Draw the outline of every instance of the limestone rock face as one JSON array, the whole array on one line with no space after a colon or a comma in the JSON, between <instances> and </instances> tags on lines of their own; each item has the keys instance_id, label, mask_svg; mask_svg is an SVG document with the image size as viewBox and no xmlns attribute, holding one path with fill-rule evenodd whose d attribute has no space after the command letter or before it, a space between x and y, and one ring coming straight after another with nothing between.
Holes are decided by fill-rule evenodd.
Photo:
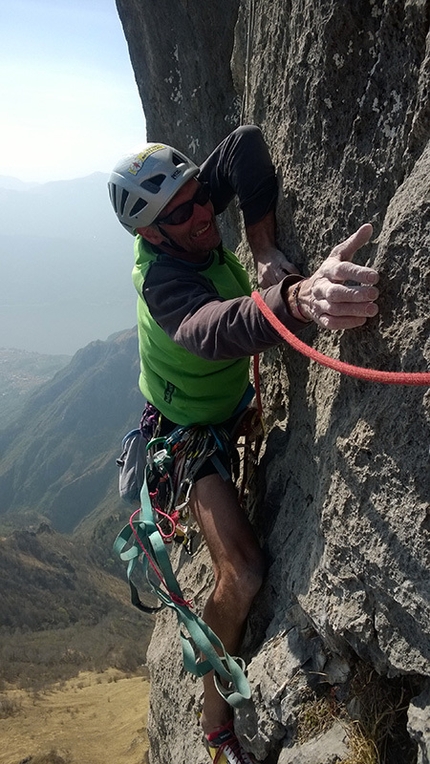
<instances>
[{"instance_id":1,"label":"limestone rock face","mask_svg":"<svg viewBox=\"0 0 430 764\"><path fill-rule=\"evenodd\" d=\"M225 137L237 123L240 100L234 89L229 63L233 46L235 26L240 0L230 0L226 3L202 3L197 0L145 0L117 0L117 7L123 26L147 122L148 140L171 143L191 157L199 160L213 149L220 136Z\"/></svg>"},{"instance_id":2,"label":"limestone rock face","mask_svg":"<svg viewBox=\"0 0 430 764\"><path fill-rule=\"evenodd\" d=\"M380 272L380 314L363 328L334 334L309 327L302 338L325 353L356 365L387 370L426 371L429 365L430 211L430 68L429 3L424 0L322 0L275 0L199 3L194 0L117 0L147 119L149 139L170 141L199 160L240 121L259 124L267 140L279 175L278 242L305 274L312 272L333 247L366 221L374 223L373 242L357 255L357 262L375 265ZM244 646L255 703L238 714L237 728L246 746L261 760L290 762L288 750L294 745L301 698L310 676L342 687L357 660L364 662L389 682L408 675L421 701L412 701L410 726L415 740L406 754L400 747L385 760L391 764L422 761L429 746L426 677L430 676L429 499L430 392L424 387L382 385L341 376L285 347L267 353L261 373L269 432L260 474L261 494L254 521L269 562L268 578L251 614ZM150 734L152 742L151 764L207 761L194 720L202 685L181 671L174 616L166 614L158 620L149 654L152 679ZM210 565L205 548L179 566L179 580L201 607L210 584ZM241 232L229 228L232 242ZM307 761L305 748L295 761ZM248 256L243 240L238 251Z\"/></svg>"}]
</instances>

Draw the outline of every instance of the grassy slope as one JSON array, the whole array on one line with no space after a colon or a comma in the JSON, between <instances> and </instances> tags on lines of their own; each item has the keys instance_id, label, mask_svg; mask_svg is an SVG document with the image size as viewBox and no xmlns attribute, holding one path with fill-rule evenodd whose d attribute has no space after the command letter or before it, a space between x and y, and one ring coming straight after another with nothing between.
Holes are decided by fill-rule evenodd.
<instances>
[{"instance_id":1,"label":"grassy slope","mask_svg":"<svg viewBox=\"0 0 430 764\"><path fill-rule=\"evenodd\" d=\"M0 694L0 738L2 742L0 753L0 764L17 764L23 760L41 764L104 764L108 760L120 764L141 764L145 761L148 744L146 730L149 684L144 678L127 676L111 669L101 674L85 672L66 682L52 687L46 692L34 694L16 689ZM5 718L1 718L2 699L8 702L11 713Z\"/></svg>"}]
</instances>

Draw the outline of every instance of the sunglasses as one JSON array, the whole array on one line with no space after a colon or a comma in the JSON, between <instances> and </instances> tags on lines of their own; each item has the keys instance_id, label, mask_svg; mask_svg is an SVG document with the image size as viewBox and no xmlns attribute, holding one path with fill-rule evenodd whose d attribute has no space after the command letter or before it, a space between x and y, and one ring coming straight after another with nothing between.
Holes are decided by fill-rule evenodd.
<instances>
[{"instance_id":1,"label":"sunglasses","mask_svg":"<svg viewBox=\"0 0 430 764\"><path fill-rule=\"evenodd\" d=\"M200 185L193 197L189 200L179 205L170 213L164 217L159 217L154 221L156 224L161 223L172 225L179 225L188 221L191 217L193 213L195 204L202 206L206 205L210 199L210 192L208 184L200 184Z\"/></svg>"}]
</instances>

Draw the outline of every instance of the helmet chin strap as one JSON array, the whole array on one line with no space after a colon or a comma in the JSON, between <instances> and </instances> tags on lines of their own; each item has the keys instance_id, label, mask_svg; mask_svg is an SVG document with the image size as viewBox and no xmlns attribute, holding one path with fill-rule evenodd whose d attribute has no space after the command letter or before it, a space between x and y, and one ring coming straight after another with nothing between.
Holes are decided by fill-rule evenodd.
<instances>
[{"instance_id":1,"label":"helmet chin strap","mask_svg":"<svg viewBox=\"0 0 430 764\"><path fill-rule=\"evenodd\" d=\"M158 229L167 241L168 242L168 246L172 251L173 249L173 253L180 254L186 253L187 251L182 247L172 240L168 234L163 229L159 224L156 224Z\"/></svg>"}]
</instances>

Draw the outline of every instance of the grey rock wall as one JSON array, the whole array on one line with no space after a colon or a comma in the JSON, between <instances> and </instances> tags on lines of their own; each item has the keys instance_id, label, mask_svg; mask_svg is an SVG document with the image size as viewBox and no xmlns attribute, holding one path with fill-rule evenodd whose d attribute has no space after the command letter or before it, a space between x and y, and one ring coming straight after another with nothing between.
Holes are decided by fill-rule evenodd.
<instances>
[{"instance_id":1,"label":"grey rock wall","mask_svg":"<svg viewBox=\"0 0 430 764\"><path fill-rule=\"evenodd\" d=\"M219 2L203 3L197 0L117 0L117 7L122 22L137 83L147 121L148 140L170 142L199 162L214 148L214 141L228 134L237 122L240 100L234 89L229 65L239 4L239 0L230 0L223 4Z\"/></svg>"},{"instance_id":2,"label":"grey rock wall","mask_svg":"<svg viewBox=\"0 0 430 764\"><path fill-rule=\"evenodd\" d=\"M147 118L149 139L172 141L199 160L240 120L261 125L279 174L278 242L305 274L311 272L335 245L366 220L374 223L374 240L358 256L358 262L375 265L381 273L380 315L361 329L335 334L308 329L303 338L323 352L353 364L388 370L425 371L429 365L430 208L429 3L422 0L270 0L201 4L188 0L117 0ZM427 682L430 674L429 497L430 394L426 388L373 384L338 375L286 347L266 354L261 375L270 432L260 472L261 496L253 518L270 566L266 583L253 609L244 645L255 703L238 714L237 726L247 746L262 761L307 761L304 746L297 747L297 722L306 689L321 682L338 689L347 686L357 662L366 664L391 687L407 678L406 708L413 695L407 737L383 755L389 764L428 761L429 712ZM151 764L206 760L195 719L201 686L181 671L174 618L167 613L158 620L149 654L152 679L150 734L152 743ZM210 582L209 565L204 547L192 561L176 559L182 584L200 607ZM327 760L315 753L314 764ZM243 241L238 250L248 257Z\"/></svg>"}]
</instances>

